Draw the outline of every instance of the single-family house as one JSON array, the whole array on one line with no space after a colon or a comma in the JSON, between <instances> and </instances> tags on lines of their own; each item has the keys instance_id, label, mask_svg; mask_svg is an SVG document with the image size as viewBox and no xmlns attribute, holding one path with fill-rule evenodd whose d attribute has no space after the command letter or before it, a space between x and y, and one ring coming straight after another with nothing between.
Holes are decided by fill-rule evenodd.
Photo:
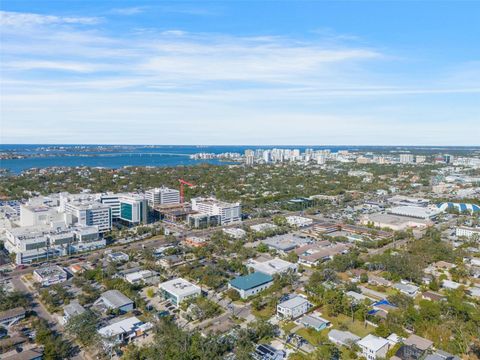
<instances>
[{"instance_id":1,"label":"single-family house","mask_svg":"<svg viewBox=\"0 0 480 360\"><path fill-rule=\"evenodd\" d=\"M308 300L300 296L292 296L287 300L282 302L277 305L277 317L284 319L294 319L308 312L308 311L312 305Z\"/></svg>"},{"instance_id":2,"label":"single-family house","mask_svg":"<svg viewBox=\"0 0 480 360\"><path fill-rule=\"evenodd\" d=\"M331 325L330 321L320 317L313 314L308 314L301 317L301 318L297 320L297 323L301 324L306 327L315 329L316 331L320 331L324 329L325 329Z\"/></svg>"},{"instance_id":3,"label":"single-family house","mask_svg":"<svg viewBox=\"0 0 480 360\"><path fill-rule=\"evenodd\" d=\"M357 342L357 345L360 347L362 355L368 360L375 360L379 358L385 358L389 349L390 345L389 341L381 337L376 336L371 334L369 334Z\"/></svg>"},{"instance_id":4,"label":"single-family house","mask_svg":"<svg viewBox=\"0 0 480 360\"><path fill-rule=\"evenodd\" d=\"M333 329L328 333L328 337L331 342L339 346L341 346L350 347L361 339L360 337L348 331L345 331Z\"/></svg>"}]
</instances>

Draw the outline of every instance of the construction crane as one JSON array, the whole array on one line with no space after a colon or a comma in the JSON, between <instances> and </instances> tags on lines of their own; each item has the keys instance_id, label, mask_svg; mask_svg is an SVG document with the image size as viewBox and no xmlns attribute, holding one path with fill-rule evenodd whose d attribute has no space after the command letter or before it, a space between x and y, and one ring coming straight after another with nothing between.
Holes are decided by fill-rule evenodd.
<instances>
[{"instance_id":1,"label":"construction crane","mask_svg":"<svg viewBox=\"0 0 480 360\"><path fill-rule=\"evenodd\" d=\"M195 185L186 181L182 179L178 179L178 180L180 183L180 203L184 203L184 185L191 187L195 186Z\"/></svg>"}]
</instances>

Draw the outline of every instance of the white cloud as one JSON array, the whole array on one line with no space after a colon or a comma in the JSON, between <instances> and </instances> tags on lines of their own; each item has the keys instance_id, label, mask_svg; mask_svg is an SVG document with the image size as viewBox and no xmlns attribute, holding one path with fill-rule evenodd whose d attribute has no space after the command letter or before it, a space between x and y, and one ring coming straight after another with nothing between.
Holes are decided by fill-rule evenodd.
<instances>
[{"instance_id":1,"label":"white cloud","mask_svg":"<svg viewBox=\"0 0 480 360\"><path fill-rule=\"evenodd\" d=\"M139 14L144 12L148 8L144 7L129 7L125 8L120 8L112 9L110 12L110 13L120 15L126 15L126 16Z\"/></svg>"},{"instance_id":2,"label":"white cloud","mask_svg":"<svg viewBox=\"0 0 480 360\"><path fill-rule=\"evenodd\" d=\"M90 64L83 62L75 63L77 62L51 61L20 61L4 62L3 68L9 70L9 69L16 70L37 70L35 69L52 70L67 71L84 73L89 72L95 71L99 67L95 64Z\"/></svg>"},{"instance_id":3,"label":"white cloud","mask_svg":"<svg viewBox=\"0 0 480 360\"><path fill-rule=\"evenodd\" d=\"M68 141L73 142L105 142L105 134L110 134L113 143L270 143L351 144L421 143L424 138L433 143L449 138L453 144L464 134L464 143L474 143L478 127L478 107L467 101L459 109L449 103L451 94L467 97L480 92L478 83L478 62L454 69L446 76L441 76L441 69L434 80L407 73L397 75L394 62L401 60L375 48L341 42L337 33L330 39L320 38L309 41L277 36L235 36L223 34L192 33L179 30L162 31L122 32L114 36L91 27L101 18L63 17L32 14L6 13L8 29L2 29L2 63L1 130L3 141L18 142ZM453 128L447 119L461 119L462 123Z\"/></svg>"},{"instance_id":4,"label":"white cloud","mask_svg":"<svg viewBox=\"0 0 480 360\"><path fill-rule=\"evenodd\" d=\"M64 16L44 15L32 13L24 13L4 11L0 11L0 19L3 27L14 27L19 28L27 26L45 25L64 24L70 24L93 25L97 24L103 19L96 17L74 17Z\"/></svg>"}]
</instances>

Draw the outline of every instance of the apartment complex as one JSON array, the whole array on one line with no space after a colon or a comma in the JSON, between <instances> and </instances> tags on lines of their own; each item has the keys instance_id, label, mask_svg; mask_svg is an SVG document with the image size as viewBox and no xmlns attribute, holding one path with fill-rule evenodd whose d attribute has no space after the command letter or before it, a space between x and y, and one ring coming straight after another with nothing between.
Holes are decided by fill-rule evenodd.
<instances>
[{"instance_id":1,"label":"apartment complex","mask_svg":"<svg viewBox=\"0 0 480 360\"><path fill-rule=\"evenodd\" d=\"M414 155L412 154L408 154L408 153L406 154L400 154L399 161L400 159L400 163L405 164L409 164L414 163Z\"/></svg>"}]
</instances>

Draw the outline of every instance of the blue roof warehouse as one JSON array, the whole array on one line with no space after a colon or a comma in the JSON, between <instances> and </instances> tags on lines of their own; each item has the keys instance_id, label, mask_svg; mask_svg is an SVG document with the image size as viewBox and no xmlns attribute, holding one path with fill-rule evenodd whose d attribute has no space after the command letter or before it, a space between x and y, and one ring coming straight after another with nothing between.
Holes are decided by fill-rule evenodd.
<instances>
[{"instance_id":1,"label":"blue roof warehouse","mask_svg":"<svg viewBox=\"0 0 480 360\"><path fill-rule=\"evenodd\" d=\"M273 283L273 277L269 275L259 272L255 272L248 275L238 277L230 281L228 287L234 289L239 292L241 298L245 299L262 291L270 287Z\"/></svg>"}]
</instances>

